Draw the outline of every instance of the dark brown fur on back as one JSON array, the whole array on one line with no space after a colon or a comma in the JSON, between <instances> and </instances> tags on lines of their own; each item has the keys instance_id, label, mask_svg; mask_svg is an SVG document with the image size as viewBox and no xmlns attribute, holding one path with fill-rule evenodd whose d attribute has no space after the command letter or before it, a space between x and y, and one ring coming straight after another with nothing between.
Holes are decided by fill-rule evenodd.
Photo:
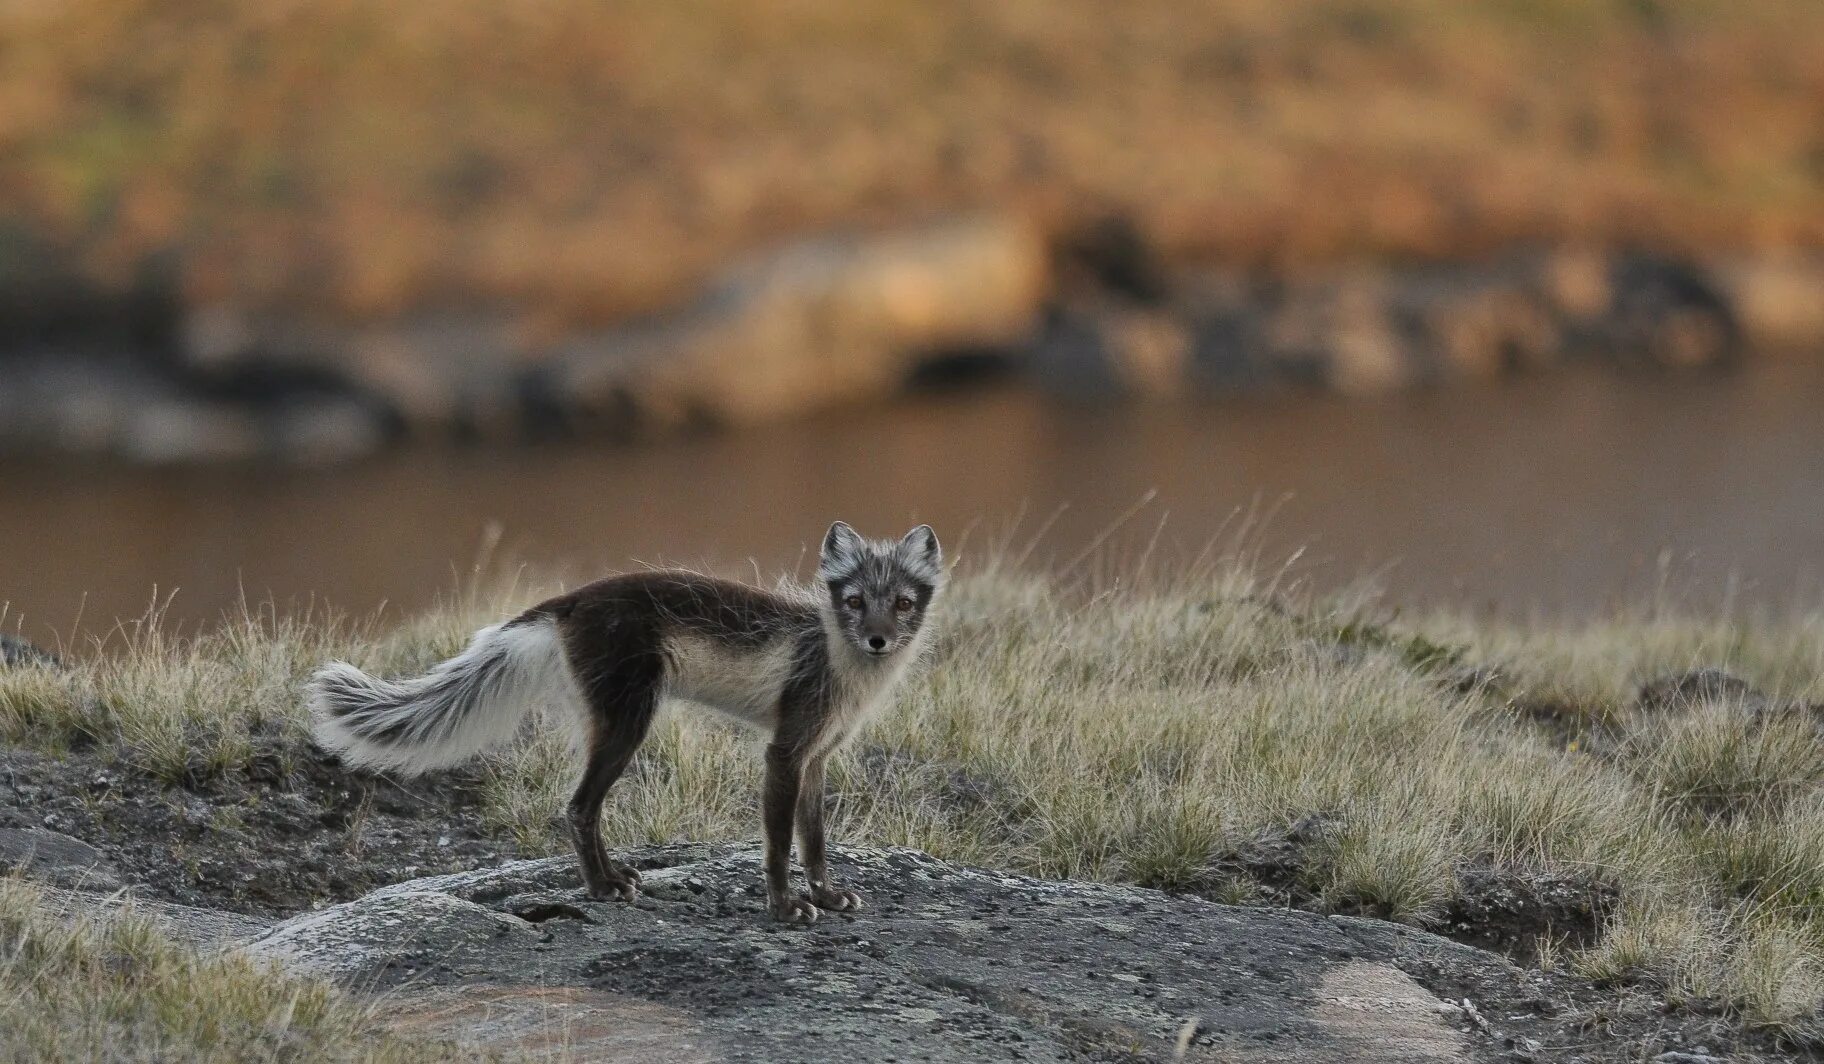
<instances>
[{"instance_id":1,"label":"dark brown fur on back","mask_svg":"<svg viewBox=\"0 0 1824 1064\"><path fill-rule=\"evenodd\" d=\"M771 592L733 581L681 570L658 570L604 578L530 608L520 619L553 616L571 638L599 644L602 639L613 639L617 647L626 648L625 638L649 634L656 638L669 628L691 630L736 646L757 647L785 631L817 626L816 614Z\"/></svg>"}]
</instances>

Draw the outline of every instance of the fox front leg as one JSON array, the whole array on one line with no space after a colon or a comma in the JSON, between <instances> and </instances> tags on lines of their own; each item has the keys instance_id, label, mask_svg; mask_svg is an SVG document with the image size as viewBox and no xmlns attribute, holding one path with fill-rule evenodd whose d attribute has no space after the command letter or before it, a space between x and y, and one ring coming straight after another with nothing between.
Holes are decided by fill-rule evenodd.
<instances>
[{"instance_id":1,"label":"fox front leg","mask_svg":"<svg viewBox=\"0 0 1824 1064\"><path fill-rule=\"evenodd\" d=\"M797 826L801 860L809 883L811 900L816 906L833 911L856 911L863 908L862 897L854 891L835 888L829 878L825 846L824 815L824 758L816 758L803 767L798 793Z\"/></svg>"},{"instance_id":2,"label":"fox front leg","mask_svg":"<svg viewBox=\"0 0 1824 1064\"><path fill-rule=\"evenodd\" d=\"M763 798L764 866L769 913L774 919L784 922L810 924L817 920L820 911L811 901L793 893L790 887L790 854L795 816L801 784L803 765L797 748L774 742L767 747Z\"/></svg>"}]
</instances>

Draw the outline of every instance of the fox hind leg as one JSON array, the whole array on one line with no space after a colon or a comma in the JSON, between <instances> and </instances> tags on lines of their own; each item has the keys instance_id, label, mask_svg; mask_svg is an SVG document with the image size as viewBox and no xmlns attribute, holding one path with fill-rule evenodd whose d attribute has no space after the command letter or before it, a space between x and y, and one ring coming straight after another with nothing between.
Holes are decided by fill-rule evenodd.
<instances>
[{"instance_id":1,"label":"fox hind leg","mask_svg":"<svg viewBox=\"0 0 1824 1064\"><path fill-rule=\"evenodd\" d=\"M656 668L638 671L649 675L610 675L599 678L584 691L588 701L588 715L585 769L568 805L567 819L588 895L602 899L617 896L630 901L636 896L639 878L635 870L611 859L600 835L601 808L613 783L624 773L647 734L657 706L658 677Z\"/></svg>"}]
</instances>

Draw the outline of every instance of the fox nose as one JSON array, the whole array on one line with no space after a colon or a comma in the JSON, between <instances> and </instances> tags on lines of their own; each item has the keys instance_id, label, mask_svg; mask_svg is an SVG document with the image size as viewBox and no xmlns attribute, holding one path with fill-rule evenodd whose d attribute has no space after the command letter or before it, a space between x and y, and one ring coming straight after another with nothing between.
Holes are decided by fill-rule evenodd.
<instances>
[{"instance_id":1,"label":"fox nose","mask_svg":"<svg viewBox=\"0 0 1824 1064\"><path fill-rule=\"evenodd\" d=\"M886 647L887 641L885 638L879 635L873 635L868 638L867 642L870 649L877 651L882 650Z\"/></svg>"}]
</instances>

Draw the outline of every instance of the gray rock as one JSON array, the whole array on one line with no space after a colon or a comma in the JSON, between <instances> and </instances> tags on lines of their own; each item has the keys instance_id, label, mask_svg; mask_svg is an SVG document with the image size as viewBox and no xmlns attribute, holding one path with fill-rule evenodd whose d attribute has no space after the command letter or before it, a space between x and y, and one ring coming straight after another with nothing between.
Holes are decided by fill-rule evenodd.
<instances>
[{"instance_id":1,"label":"gray rock","mask_svg":"<svg viewBox=\"0 0 1824 1064\"><path fill-rule=\"evenodd\" d=\"M1529 265L1534 275L1533 288L1543 297L1558 316L1565 320L1586 323L1598 318L1608 310L1614 296L1609 259L1602 252L1586 247L1566 247L1545 253Z\"/></svg>"},{"instance_id":2,"label":"gray rock","mask_svg":"<svg viewBox=\"0 0 1824 1064\"><path fill-rule=\"evenodd\" d=\"M264 450L260 421L254 413L229 404L204 399L185 397L147 402L133 409L120 423L113 449L132 461L149 464L175 464L214 461L244 460L260 456Z\"/></svg>"},{"instance_id":3,"label":"gray rock","mask_svg":"<svg viewBox=\"0 0 1824 1064\"><path fill-rule=\"evenodd\" d=\"M270 450L291 464L318 466L337 464L380 450L388 440L389 433L383 417L372 405L346 398L315 401L272 416Z\"/></svg>"},{"instance_id":4,"label":"gray rock","mask_svg":"<svg viewBox=\"0 0 1824 1064\"><path fill-rule=\"evenodd\" d=\"M865 893L869 908L858 914L830 914L808 929L769 922L759 889L756 846L676 846L629 855L645 876L636 904L587 900L568 856L414 881L278 924L248 950L383 993L384 1013L393 1024L514 1052L609 1060L716 1061L1177 1059L1317 1061L1495 1061L1508 1052L1487 1018L1512 1010L1508 1003L1470 1001L1462 987L1503 988L1517 1001L1531 977L1492 955L1397 925L1284 910L1235 908L1136 888L1053 882L957 867L908 850L838 848L833 857L839 879ZM1427 990L1421 978L1448 987L1448 999Z\"/></svg>"},{"instance_id":5,"label":"gray rock","mask_svg":"<svg viewBox=\"0 0 1824 1064\"><path fill-rule=\"evenodd\" d=\"M269 921L229 912L145 899L123 890L105 895L84 891L44 887L38 891L38 899L43 908L68 920L108 918L127 911L148 919L176 940L205 949L217 949L235 946L259 936L269 927Z\"/></svg>"},{"instance_id":6,"label":"gray rock","mask_svg":"<svg viewBox=\"0 0 1824 1064\"><path fill-rule=\"evenodd\" d=\"M259 938L250 951L316 973L365 981L383 976L388 969L415 955L435 959L437 963L486 963L500 951L513 951L512 937L537 938L533 923L434 889L387 889L358 900L288 920Z\"/></svg>"},{"instance_id":7,"label":"gray rock","mask_svg":"<svg viewBox=\"0 0 1824 1064\"><path fill-rule=\"evenodd\" d=\"M1621 256L1612 266L1613 303L1601 327L1604 345L1624 361L1641 361L1661 367L1686 368L1726 364L1741 354L1742 330L1727 295L1703 266L1687 260L1646 255Z\"/></svg>"},{"instance_id":8,"label":"gray rock","mask_svg":"<svg viewBox=\"0 0 1824 1064\"><path fill-rule=\"evenodd\" d=\"M1179 316L1141 307L1104 303L1074 308L1058 308L1048 316L1034 349L1041 354L1034 377L1054 393L1079 399L1105 399L1118 396L1168 397L1183 392L1192 379L1191 362L1198 339Z\"/></svg>"},{"instance_id":9,"label":"gray rock","mask_svg":"<svg viewBox=\"0 0 1824 1064\"><path fill-rule=\"evenodd\" d=\"M1326 386L1347 394L1384 392L1417 382L1421 369L1412 344L1404 337L1394 312L1396 280L1380 271L1351 271L1324 282L1294 286L1269 316L1263 335L1275 360L1321 365Z\"/></svg>"},{"instance_id":10,"label":"gray rock","mask_svg":"<svg viewBox=\"0 0 1824 1064\"><path fill-rule=\"evenodd\" d=\"M1738 713L1751 721L1762 724L1785 720L1807 721L1820 739L1824 739L1824 703L1813 704L1770 695L1721 668L1704 667L1663 676L1643 684L1637 697L1636 710L1646 713L1685 713L1716 706L1728 713Z\"/></svg>"},{"instance_id":11,"label":"gray rock","mask_svg":"<svg viewBox=\"0 0 1824 1064\"><path fill-rule=\"evenodd\" d=\"M1487 377L1518 370L1535 370L1560 360L1567 345L1548 298L1536 293L1524 278L1493 272L1464 278L1433 279L1417 278L1405 284L1395 298L1399 317L1412 323L1417 342L1435 354L1440 372L1456 376Z\"/></svg>"},{"instance_id":12,"label":"gray rock","mask_svg":"<svg viewBox=\"0 0 1824 1064\"><path fill-rule=\"evenodd\" d=\"M406 433L488 438L643 435L650 432L775 421L899 394L967 368L1009 371L1073 397L1100 399L1297 386L1364 394L1535 369L1578 358L1639 367L1690 368L1729 364L1755 347L1805 349L1824 337L1824 258L1814 255L1766 256L1718 262L1577 248L1467 262L1248 274L1169 266L1135 225L1110 218L1048 238L1020 218L963 216L889 232L806 238L731 264L689 301L651 317L586 327L504 308L402 307L397 317L359 322L219 305L179 306L169 291L170 333L154 352L134 349L130 331L79 329L68 338L1 344L0 444L176 464L278 457L299 464L336 464L380 449Z\"/></svg>"},{"instance_id":13,"label":"gray rock","mask_svg":"<svg viewBox=\"0 0 1824 1064\"><path fill-rule=\"evenodd\" d=\"M56 655L42 649L27 640L0 632L0 667L23 666L58 666L60 662Z\"/></svg>"},{"instance_id":14,"label":"gray rock","mask_svg":"<svg viewBox=\"0 0 1824 1064\"><path fill-rule=\"evenodd\" d=\"M96 849L76 838L43 828L0 828L0 873L16 873L60 887L107 891L119 889L122 881Z\"/></svg>"},{"instance_id":15,"label":"gray rock","mask_svg":"<svg viewBox=\"0 0 1824 1064\"><path fill-rule=\"evenodd\" d=\"M1717 702L1739 703L1752 710L1759 710L1769 700L1746 681L1719 668L1706 667L1660 677L1645 683L1640 690L1637 701L1640 708L1659 711L1686 709L1702 703Z\"/></svg>"}]
</instances>

